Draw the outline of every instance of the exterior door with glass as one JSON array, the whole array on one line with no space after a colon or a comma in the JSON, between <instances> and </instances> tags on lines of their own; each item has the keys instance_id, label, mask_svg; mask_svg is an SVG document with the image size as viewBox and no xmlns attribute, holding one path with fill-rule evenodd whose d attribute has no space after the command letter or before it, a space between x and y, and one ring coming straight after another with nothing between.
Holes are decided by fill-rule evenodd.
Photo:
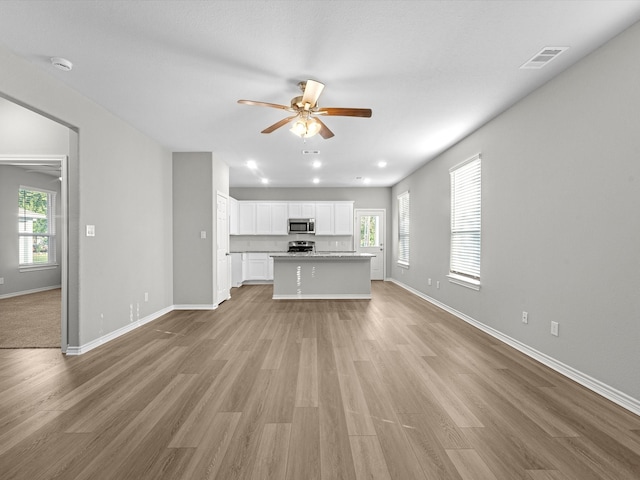
<instances>
[{"instance_id":1,"label":"exterior door with glass","mask_svg":"<svg viewBox=\"0 0 640 480\"><path fill-rule=\"evenodd\" d=\"M355 230L354 234L357 253L369 253L374 255L371 261L371 280L384 280L385 272L385 251L384 247L385 233L385 209L356 209L355 214Z\"/></svg>"}]
</instances>

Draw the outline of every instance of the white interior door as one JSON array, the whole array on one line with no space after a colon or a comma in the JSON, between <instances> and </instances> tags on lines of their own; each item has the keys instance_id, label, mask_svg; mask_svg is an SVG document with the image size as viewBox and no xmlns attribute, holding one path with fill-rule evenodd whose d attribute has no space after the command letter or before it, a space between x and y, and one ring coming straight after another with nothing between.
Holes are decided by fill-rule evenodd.
<instances>
[{"instance_id":1,"label":"white interior door","mask_svg":"<svg viewBox=\"0 0 640 480\"><path fill-rule=\"evenodd\" d=\"M385 256L384 240L385 240L385 209L369 209L365 210L357 209L355 212L355 217L354 234L356 251L360 253L369 253L374 255L371 261L371 280L384 280Z\"/></svg>"},{"instance_id":2,"label":"white interior door","mask_svg":"<svg viewBox=\"0 0 640 480\"><path fill-rule=\"evenodd\" d=\"M219 193L217 195L217 206L216 210L217 216L217 224L216 255L217 263L216 302L218 305L230 297L230 279L231 271L229 247L228 201L227 197Z\"/></svg>"}]
</instances>

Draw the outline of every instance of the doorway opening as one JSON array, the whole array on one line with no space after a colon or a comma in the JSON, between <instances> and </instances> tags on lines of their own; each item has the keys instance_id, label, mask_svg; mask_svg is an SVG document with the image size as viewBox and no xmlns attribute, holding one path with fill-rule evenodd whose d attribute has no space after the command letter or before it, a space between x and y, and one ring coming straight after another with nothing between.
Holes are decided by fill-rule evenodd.
<instances>
[{"instance_id":1,"label":"doorway opening","mask_svg":"<svg viewBox=\"0 0 640 480\"><path fill-rule=\"evenodd\" d=\"M354 235L356 251L360 253L368 253L373 255L371 262L371 280L385 280L386 255L385 242L385 209L355 209Z\"/></svg>"},{"instance_id":2,"label":"doorway opening","mask_svg":"<svg viewBox=\"0 0 640 480\"><path fill-rule=\"evenodd\" d=\"M3 274L0 281L4 288L0 292L0 304L3 334L0 344L0 348L60 348L65 351L68 344L67 279L67 155L0 155L1 184L3 192L0 203L0 215L8 222L18 220L18 224L9 229L4 229L0 258Z\"/></svg>"}]
</instances>

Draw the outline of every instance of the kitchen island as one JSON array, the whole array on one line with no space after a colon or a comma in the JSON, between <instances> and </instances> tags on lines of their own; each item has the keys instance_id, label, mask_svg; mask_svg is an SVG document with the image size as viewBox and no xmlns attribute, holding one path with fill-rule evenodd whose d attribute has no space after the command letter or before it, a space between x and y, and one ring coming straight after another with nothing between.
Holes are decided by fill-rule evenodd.
<instances>
[{"instance_id":1,"label":"kitchen island","mask_svg":"<svg viewBox=\"0 0 640 480\"><path fill-rule=\"evenodd\" d=\"M306 253L274 253L270 255L274 260L273 299L371 299L370 263L373 255L350 252L328 252L324 253L310 252Z\"/></svg>"}]
</instances>

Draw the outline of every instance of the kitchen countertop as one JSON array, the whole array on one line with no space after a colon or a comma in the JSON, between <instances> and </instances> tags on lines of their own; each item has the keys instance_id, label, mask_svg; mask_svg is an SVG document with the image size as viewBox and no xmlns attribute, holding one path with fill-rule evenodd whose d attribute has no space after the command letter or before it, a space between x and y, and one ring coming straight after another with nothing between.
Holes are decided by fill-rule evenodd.
<instances>
[{"instance_id":1,"label":"kitchen countertop","mask_svg":"<svg viewBox=\"0 0 640 480\"><path fill-rule=\"evenodd\" d=\"M293 253L285 252L278 252L276 253L271 253L270 256L276 258L298 258L302 257L313 258L369 258L375 256L374 254L365 253L349 252L291 252Z\"/></svg>"}]
</instances>

